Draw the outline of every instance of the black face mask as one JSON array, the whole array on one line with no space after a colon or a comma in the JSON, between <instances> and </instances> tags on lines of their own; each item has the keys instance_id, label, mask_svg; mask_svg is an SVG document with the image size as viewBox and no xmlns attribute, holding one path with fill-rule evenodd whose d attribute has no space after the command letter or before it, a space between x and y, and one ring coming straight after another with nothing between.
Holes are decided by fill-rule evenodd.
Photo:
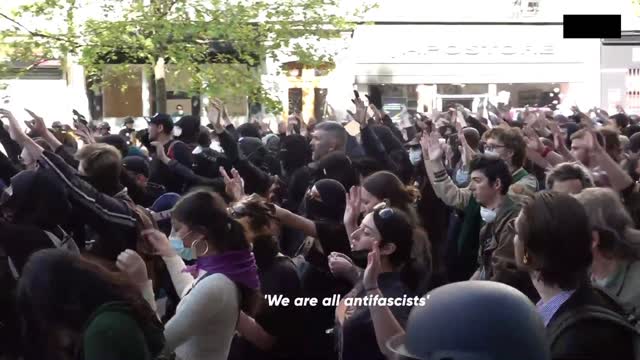
<instances>
[{"instance_id":1,"label":"black face mask","mask_svg":"<svg viewBox=\"0 0 640 360\"><path fill-rule=\"evenodd\" d=\"M320 201L313 199L309 197L305 197L305 206L307 218L317 221L318 220L330 220L336 217L335 210L329 208L327 205Z\"/></svg>"},{"instance_id":2,"label":"black face mask","mask_svg":"<svg viewBox=\"0 0 640 360\"><path fill-rule=\"evenodd\" d=\"M364 249L366 250L359 250L351 251L351 258L354 264L359 267L359 268L364 269L367 267L368 255L370 251L371 250Z\"/></svg>"}]
</instances>

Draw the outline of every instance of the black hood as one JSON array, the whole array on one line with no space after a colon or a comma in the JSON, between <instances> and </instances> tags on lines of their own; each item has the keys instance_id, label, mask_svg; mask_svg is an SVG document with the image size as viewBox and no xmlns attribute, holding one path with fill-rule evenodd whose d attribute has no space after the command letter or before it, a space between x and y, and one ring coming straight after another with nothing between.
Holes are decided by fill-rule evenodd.
<instances>
[{"instance_id":1,"label":"black hood","mask_svg":"<svg viewBox=\"0 0 640 360\"><path fill-rule=\"evenodd\" d=\"M36 170L28 170L20 172L11 179L11 186L4 191L11 193L7 201L3 206L10 210L13 214L13 222L21 224L35 225L43 229L50 229L62 224L66 223L71 212L71 205L68 199L68 194L63 184L48 170L42 169Z\"/></svg>"}]
</instances>

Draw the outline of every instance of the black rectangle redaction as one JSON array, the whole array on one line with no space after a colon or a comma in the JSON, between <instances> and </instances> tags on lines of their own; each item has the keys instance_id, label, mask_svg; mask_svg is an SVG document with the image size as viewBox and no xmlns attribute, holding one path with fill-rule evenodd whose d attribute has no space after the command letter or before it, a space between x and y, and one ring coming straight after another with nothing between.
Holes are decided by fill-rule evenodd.
<instances>
[{"instance_id":1,"label":"black rectangle redaction","mask_svg":"<svg viewBox=\"0 0 640 360\"><path fill-rule=\"evenodd\" d=\"M589 15L565 14L563 17L563 37L566 38L621 38L621 15Z\"/></svg>"}]
</instances>

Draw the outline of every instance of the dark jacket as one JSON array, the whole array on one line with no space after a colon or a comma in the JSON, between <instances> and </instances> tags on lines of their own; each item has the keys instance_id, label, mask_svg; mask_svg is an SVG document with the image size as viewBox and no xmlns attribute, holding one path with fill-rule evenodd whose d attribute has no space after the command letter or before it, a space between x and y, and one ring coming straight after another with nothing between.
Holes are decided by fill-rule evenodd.
<instances>
[{"instance_id":1,"label":"dark jacket","mask_svg":"<svg viewBox=\"0 0 640 360\"><path fill-rule=\"evenodd\" d=\"M256 193L265 196L267 195L271 185L271 181L270 177L267 173L250 162L247 158L240 154L238 143L228 131L224 131L218 135L221 147L222 147L227 158L236 169L245 182L245 192L248 194Z\"/></svg>"},{"instance_id":2,"label":"dark jacket","mask_svg":"<svg viewBox=\"0 0 640 360\"><path fill-rule=\"evenodd\" d=\"M136 220L130 209L125 202L100 192L77 175L76 170L70 167L62 158L48 151L44 151L38 163L41 167L51 170L67 189L70 201L74 209L74 223L87 226L96 233L97 238L84 240L96 240L91 249L92 254L114 261L121 252L127 248L134 248L137 238ZM74 238L78 241L75 234Z\"/></svg>"},{"instance_id":3,"label":"dark jacket","mask_svg":"<svg viewBox=\"0 0 640 360\"><path fill-rule=\"evenodd\" d=\"M169 192L182 193L184 188L184 183L182 179L174 175L168 167L153 155L153 158L150 164L150 174L149 181L165 186L166 190ZM170 158L179 162L185 166L192 168L193 160L191 152L186 144L177 140L173 140L164 145L165 152Z\"/></svg>"},{"instance_id":4,"label":"dark jacket","mask_svg":"<svg viewBox=\"0 0 640 360\"><path fill-rule=\"evenodd\" d=\"M80 359L103 360L119 359L124 360L150 360L155 359L162 349L165 342L162 325L159 321L153 322L144 322L136 318L128 304L117 302L111 302L100 306L91 317L83 334L82 353Z\"/></svg>"},{"instance_id":5,"label":"dark jacket","mask_svg":"<svg viewBox=\"0 0 640 360\"><path fill-rule=\"evenodd\" d=\"M514 201L508 194L504 199L502 204L498 210L496 218L493 222L483 226L480 232L480 244L478 260L482 280L490 280L500 282L514 287L522 292L534 301L538 301L538 295L532 283L528 273L517 269L516 265L513 240L515 235L514 230L507 223L517 217L520 210L519 204Z\"/></svg>"},{"instance_id":6,"label":"dark jacket","mask_svg":"<svg viewBox=\"0 0 640 360\"><path fill-rule=\"evenodd\" d=\"M556 360L572 359L599 360L611 359L622 360L633 359L633 347L631 333L617 325L600 320L585 319L575 323L553 338L549 336L552 358ZM622 308L615 301L589 285L585 284L576 290L572 295L558 310L551 319L547 326L547 334L553 334L561 321L561 317L568 312L587 305L604 307L610 310L623 314Z\"/></svg>"}]
</instances>

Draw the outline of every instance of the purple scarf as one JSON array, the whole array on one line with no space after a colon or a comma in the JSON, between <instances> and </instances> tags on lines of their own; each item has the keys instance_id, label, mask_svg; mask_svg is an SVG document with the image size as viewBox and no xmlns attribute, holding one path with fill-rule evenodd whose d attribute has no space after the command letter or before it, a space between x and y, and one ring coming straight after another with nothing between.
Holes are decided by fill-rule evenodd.
<instances>
[{"instance_id":1,"label":"purple scarf","mask_svg":"<svg viewBox=\"0 0 640 360\"><path fill-rule=\"evenodd\" d=\"M203 270L208 274L212 274L219 273L224 275L233 281L241 284L251 289L260 289L260 283L257 271L257 267L253 253L249 250L242 250L238 251L231 251L225 252L219 255L212 255L197 258L195 265L186 267L182 272L190 272L196 278L199 270Z\"/></svg>"}]
</instances>

